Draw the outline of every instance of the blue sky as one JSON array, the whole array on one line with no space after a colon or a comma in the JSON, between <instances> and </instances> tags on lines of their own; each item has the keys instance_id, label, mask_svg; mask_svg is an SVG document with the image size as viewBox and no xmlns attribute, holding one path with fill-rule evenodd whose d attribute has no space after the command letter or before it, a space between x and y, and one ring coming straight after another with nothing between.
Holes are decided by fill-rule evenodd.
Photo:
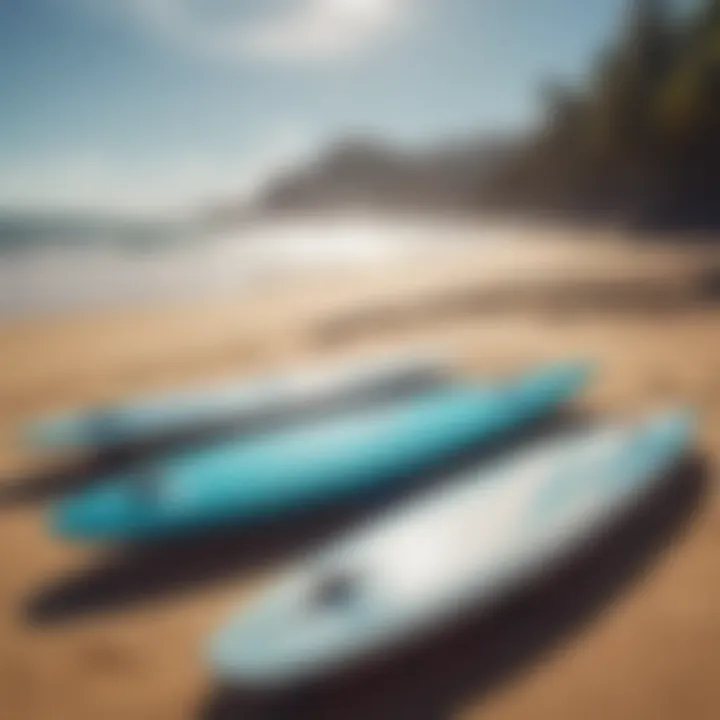
<instances>
[{"instance_id":1,"label":"blue sky","mask_svg":"<svg viewBox=\"0 0 720 720\"><path fill-rule=\"evenodd\" d=\"M538 91L545 78L576 78L588 71L591 59L621 21L627 0L0 0L0 207L169 208L243 194L283 164L297 162L333 139L349 134L374 133L405 144L424 143L473 132L518 129L536 120L539 110Z\"/></svg>"}]
</instances>

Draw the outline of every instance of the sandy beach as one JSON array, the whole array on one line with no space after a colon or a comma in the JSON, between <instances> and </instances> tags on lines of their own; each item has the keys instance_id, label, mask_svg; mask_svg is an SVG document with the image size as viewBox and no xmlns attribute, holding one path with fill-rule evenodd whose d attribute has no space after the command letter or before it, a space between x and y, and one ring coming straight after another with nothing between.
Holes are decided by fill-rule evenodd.
<instances>
[{"instance_id":1,"label":"sandy beach","mask_svg":"<svg viewBox=\"0 0 720 720\"><path fill-rule=\"evenodd\" d=\"M707 467L698 470L697 492L671 539L589 614L523 652L522 661L509 662L499 678L478 675L487 655L507 646L449 641L429 652L449 676L464 677L457 685L438 676L436 692L412 664L374 676L372 683L350 682L321 696L295 699L283 718L419 718L597 720L715 720L720 714L720 508L715 487L720 456L720 291L708 268L720 258L705 249L652 248L605 237L579 242L570 232L550 234L529 244L508 242L496 249L465 247L354 270L348 268L251 289L237 295L136 308L0 324L0 718L11 720L157 720L211 716L216 710L215 691L203 665L202 646L209 632L283 562L323 537L319 528L284 531L279 539L264 535L147 553L72 547L50 538L43 521L47 502L77 477L74 458L38 457L23 447L20 430L28 420L51 411L102 404L154 391L386 349L438 344L451 348L458 375L501 375L544 361L577 356L595 359L599 378L581 403L585 413L632 417L661 406L681 404L696 408L700 418L699 452ZM513 617L540 618L547 604L572 602L594 571L584 569L561 584L568 599L531 598ZM226 710L227 718L276 717L251 703ZM63 612L46 611L52 597Z\"/></svg>"}]
</instances>

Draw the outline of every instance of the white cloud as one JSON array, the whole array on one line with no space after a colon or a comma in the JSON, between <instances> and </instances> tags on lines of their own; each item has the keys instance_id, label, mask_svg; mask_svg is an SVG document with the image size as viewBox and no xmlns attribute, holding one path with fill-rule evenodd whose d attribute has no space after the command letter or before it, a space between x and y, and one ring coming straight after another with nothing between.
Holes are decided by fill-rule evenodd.
<instances>
[{"instance_id":1,"label":"white cloud","mask_svg":"<svg viewBox=\"0 0 720 720\"><path fill-rule=\"evenodd\" d=\"M130 0L130 5L139 17L152 28L199 51L227 59L249 59L284 62L308 62L334 60L355 55L370 48L378 41L403 28L411 17L418 0L295 0L280 7L271 8L252 18L238 11L222 19L212 19L189 0Z\"/></svg>"},{"instance_id":2,"label":"white cloud","mask_svg":"<svg viewBox=\"0 0 720 720\"><path fill-rule=\"evenodd\" d=\"M323 59L357 52L369 46L388 31L395 30L402 22L407 3L396 0L308 0L284 16L269 19L245 30L245 48L261 57L293 59Z\"/></svg>"}]
</instances>

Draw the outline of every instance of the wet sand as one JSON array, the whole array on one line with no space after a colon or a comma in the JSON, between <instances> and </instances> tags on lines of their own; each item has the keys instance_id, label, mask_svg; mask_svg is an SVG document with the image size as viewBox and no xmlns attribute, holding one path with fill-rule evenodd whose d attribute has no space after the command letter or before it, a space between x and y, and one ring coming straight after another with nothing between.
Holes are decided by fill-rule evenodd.
<instances>
[{"instance_id":1,"label":"wet sand","mask_svg":"<svg viewBox=\"0 0 720 720\"><path fill-rule=\"evenodd\" d=\"M515 718L716 719L720 713L720 508L715 489L720 451L720 305L708 251L649 251L613 243L575 242L571 236L522 248L512 243L495 252L468 249L362 271L334 271L331 277L295 280L241 296L132 311L18 322L0 326L0 717L19 720L150 719L206 717L408 718ZM206 635L283 562L351 519L340 516L259 533L170 548L127 552L70 547L50 538L42 522L46 502L79 477L72 458L35 457L23 449L18 430L31 417L62 408L87 406L201 381L409 345L437 343L453 348L458 374L503 374L538 362L571 356L592 357L598 362L598 380L581 404L586 412L627 416L677 402L697 408L701 418L700 453L707 467L678 479L676 490L654 509L668 526L650 553L639 554L632 572L595 592L588 589L602 576L623 575L617 567L642 544L647 517L636 520L621 548L578 561L578 567L501 612L498 622L442 639L419 655L308 697L285 698L282 703L236 698L221 702L203 668L201 649ZM489 658L508 653L501 672L487 668Z\"/></svg>"}]
</instances>

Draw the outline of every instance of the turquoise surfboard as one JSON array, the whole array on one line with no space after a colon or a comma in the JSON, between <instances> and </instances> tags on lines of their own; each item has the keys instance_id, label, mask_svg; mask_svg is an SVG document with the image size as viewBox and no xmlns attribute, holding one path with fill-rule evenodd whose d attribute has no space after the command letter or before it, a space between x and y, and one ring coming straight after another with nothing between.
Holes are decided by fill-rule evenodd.
<instances>
[{"instance_id":1,"label":"turquoise surfboard","mask_svg":"<svg viewBox=\"0 0 720 720\"><path fill-rule=\"evenodd\" d=\"M26 433L27 444L41 448L91 450L106 450L180 433L195 428L227 422L237 425L258 423L285 415L290 416L335 404L342 407L365 402L378 401L393 395L400 397L441 384L447 373L447 359L438 352L427 351L381 357L284 374L276 374L155 396L114 406L55 416L30 426Z\"/></svg>"},{"instance_id":2,"label":"turquoise surfboard","mask_svg":"<svg viewBox=\"0 0 720 720\"><path fill-rule=\"evenodd\" d=\"M108 478L84 493L64 500L52 511L52 527L57 534L69 539L134 541L181 535L224 525L243 525L312 507L361 497L391 484L544 415L579 392L585 385L590 371L585 364L569 364L537 371L496 387L467 385L442 388L409 400L242 441L228 442L208 449L181 454Z\"/></svg>"},{"instance_id":3,"label":"turquoise surfboard","mask_svg":"<svg viewBox=\"0 0 720 720\"><path fill-rule=\"evenodd\" d=\"M442 488L428 491L289 568L275 583L220 630L210 642L209 662L220 683L265 690L293 687L319 679L441 627L466 610L484 607L541 573L610 525L616 518L654 490L690 447L694 424L687 415L660 416L635 427L608 427L563 435L539 443L488 468L467 472Z\"/></svg>"}]
</instances>

